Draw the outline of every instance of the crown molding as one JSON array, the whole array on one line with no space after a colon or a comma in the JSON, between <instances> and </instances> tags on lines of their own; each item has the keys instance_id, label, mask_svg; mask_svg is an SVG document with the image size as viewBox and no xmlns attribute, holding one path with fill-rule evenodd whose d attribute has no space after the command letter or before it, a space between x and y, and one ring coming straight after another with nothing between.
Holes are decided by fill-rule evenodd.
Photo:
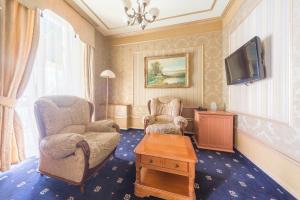
<instances>
[{"instance_id":1,"label":"crown molding","mask_svg":"<svg viewBox=\"0 0 300 200\"><path fill-rule=\"evenodd\" d=\"M236 14L242 5L243 3L244 5L245 0L231 0L227 7L224 11L222 15L222 27L224 27L230 23L232 19Z\"/></svg>"},{"instance_id":2,"label":"crown molding","mask_svg":"<svg viewBox=\"0 0 300 200\"><path fill-rule=\"evenodd\" d=\"M222 29L222 22L221 18L217 17L219 18L215 18L208 20L202 20L195 22L191 22L182 24L163 27L148 30L141 32L140 31L135 33L125 34L110 36L109 37L111 44L111 45L115 46L141 42L157 40L163 39L167 38L193 34L198 33L212 32L217 31L221 31Z\"/></svg>"},{"instance_id":3,"label":"crown molding","mask_svg":"<svg viewBox=\"0 0 300 200\"><path fill-rule=\"evenodd\" d=\"M128 26L126 25L114 27L111 27L103 21L99 15L93 11L93 9L83 0L77 0L82 3L89 12L90 13L96 18L98 22L100 22L102 26L109 31L114 30L119 28L123 28ZM213 1L210 7L206 9L200 10L193 12L182 14L171 16L163 18L159 18L156 20L154 21L163 21L168 19L172 19L185 16L197 14L205 12L212 11L214 9L217 2L217 0L213 0ZM66 1L71 1L69 0L68 0Z\"/></svg>"}]
</instances>

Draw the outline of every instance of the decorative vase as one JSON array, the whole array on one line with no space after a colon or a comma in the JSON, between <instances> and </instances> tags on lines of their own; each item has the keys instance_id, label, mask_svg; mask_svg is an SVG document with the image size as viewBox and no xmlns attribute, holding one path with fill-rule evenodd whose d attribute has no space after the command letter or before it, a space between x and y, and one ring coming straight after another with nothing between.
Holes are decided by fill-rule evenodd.
<instances>
[{"instance_id":1,"label":"decorative vase","mask_svg":"<svg viewBox=\"0 0 300 200\"><path fill-rule=\"evenodd\" d=\"M211 112L212 111L217 111L217 106L216 102L212 102L210 105Z\"/></svg>"}]
</instances>

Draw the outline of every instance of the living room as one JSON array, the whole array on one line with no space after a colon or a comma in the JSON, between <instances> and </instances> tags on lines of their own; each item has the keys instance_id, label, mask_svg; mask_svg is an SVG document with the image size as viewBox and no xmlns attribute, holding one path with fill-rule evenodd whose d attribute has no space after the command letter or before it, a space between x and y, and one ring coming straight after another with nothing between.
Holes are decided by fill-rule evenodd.
<instances>
[{"instance_id":1,"label":"living room","mask_svg":"<svg viewBox=\"0 0 300 200\"><path fill-rule=\"evenodd\" d=\"M0 36L1 40L0 75L0 199L149 199L300 199L300 193L300 100L300 73L299 69L300 53L300 0L190 0L186 1L128 0L107 1L73 0L0 0Z\"/></svg>"}]
</instances>

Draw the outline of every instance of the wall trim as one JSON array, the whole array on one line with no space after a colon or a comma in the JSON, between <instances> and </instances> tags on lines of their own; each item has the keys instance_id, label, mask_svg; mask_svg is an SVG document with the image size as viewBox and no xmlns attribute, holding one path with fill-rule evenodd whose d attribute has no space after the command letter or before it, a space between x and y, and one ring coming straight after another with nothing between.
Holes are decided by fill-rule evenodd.
<instances>
[{"instance_id":1,"label":"wall trim","mask_svg":"<svg viewBox=\"0 0 300 200\"><path fill-rule=\"evenodd\" d=\"M231 1L228 6L225 10L223 14L222 15L222 26L224 27L231 22L233 18L239 10L242 5L244 4L245 0L231 0Z\"/></svg>"},{"instance_id":2,"label":"wall trim","mask_svg":"<svg viewBox=\"0 0 300 200\"><path fill-rule=\"evenodd\" d=\"M135 35L123 36L113 36L109 37L112 46L126 45L135 43L165 39L167 38L174 37L190 35L197 33L213 32L222 30L222 20L219 18L213 18L215 19L205 20L183 24L171 26L155 29L150 30L139 33Z\"/></svg>"},{"instance_id":3,"label":"wall trim","mask_svg":"<svg viewBox=\"0 0 300 200\"><path fill-rule=\"evenodd\" d=\"M228 111L237 114L235 115L240 115L247 116L252 118L256 118L261 120L268 121L274 123L281 124L286 126L290 126L288 127L293 128L288 124L290 123L283 122L281 121L268 118L256 115L254 115L247 113L240 112L232 110L228 110Z\"/></svg>"},{"instance_id":4,"label":"wall trim","mask_svg":"<svg viewBox=\"0 0 300 200\"><path fill-rule=\"evenodd\" d=\"M296 165L300 167L300 162L296 160L288 155L276 149L271 146L270 145L270 144L264 142L260 140L259 140L250 134L243 130L239 128L236 128L236 132L239 132L241 135L241 133L246 135L247 136L260 143L264 146L265 146L270 149L271 149L279 154L280 154L290 161L294 163Z\"/></svg>"},{"instance_id":5,"label":"wall trim","mask_svg":"<svg viewBox=\"0 0 300 200\"><path fill-rule=\"evenodd\" d=\"M300 181L299 183L300 175L300 163L291 158L284 154L276 150L263 142L258 140L252 136L245 132L239 129L238 128L235 137L235 148L244 155L252 162L256 165L279 184L283 187L294 196L297 198L300 198ZM272 160L272 162L269 161ZM276 163L276 165L273 164Z\"/></svg>"}]
</instances>

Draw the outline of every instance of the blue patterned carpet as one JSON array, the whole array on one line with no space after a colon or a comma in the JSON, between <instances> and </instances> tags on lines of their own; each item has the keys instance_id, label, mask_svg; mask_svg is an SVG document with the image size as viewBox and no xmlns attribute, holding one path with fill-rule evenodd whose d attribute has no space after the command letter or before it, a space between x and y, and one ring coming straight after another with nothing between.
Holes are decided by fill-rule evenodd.
<instances>
[{"instance_id":1,"label":"blue patterned carpet","mask_svg":"<svg viewBox=\"0 0 300 200\"><path fill-rule=\"evenodd\" d=\"M142 138L144 133L140 130L130 130L128 131L122 131L122 138L115 155L117 157L112 157L97 175L87 182L85 194L80 194L78 186L73 186L46 176L41 177L37 171L38 159L36 158L29 159L14 167L9 171L4 173L0 173L0 200L34 200L38 199L49 200L55 199L74 200L138 200L133 191L133 185L135 178L135 166L134 162L135 158L133 150ZM197 199L223 200L228 199L245 199L274 200L295 199L285 190L265 174L242 155L237 152L233 154L202 150L196 150L199 161L196 167L196 171L195 188ZM154 200L157 198L144 198Z\"/></svg>"}]
</instances>

